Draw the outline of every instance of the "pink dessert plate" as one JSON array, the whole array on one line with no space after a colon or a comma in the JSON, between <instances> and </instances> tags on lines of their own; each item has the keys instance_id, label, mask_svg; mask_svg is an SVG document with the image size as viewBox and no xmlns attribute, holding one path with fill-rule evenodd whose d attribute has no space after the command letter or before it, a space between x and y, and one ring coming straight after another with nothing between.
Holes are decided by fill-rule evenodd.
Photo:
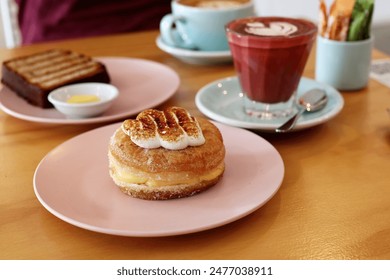
<instances>
[{"instance_id":1,"label":"pink dessert plate","mask_svg":"<svg viewBox=\"0 0 390 280\"><path fill-rule=\"evenodd\" d=\"M66 124L81 124L107 122L121 119L138 113L145 109L154 107L162 103L174 95L180 84L180 79L177 73L170 68L162 64L148 60L131 58L115 57L103 57L96 59L105 64L112 81L110 82L119 89L119 95L111 107L103 114L97 117L81 119L72 119L68 118L55 109L44 109L31 105L17 95L4 85L0 91L0 108L6 113L17 118L29 121L45 123Z\"/></svg>"},{"instance_id":2,"label":"pink dessert plate","mask_svg":"<svg viewBox=\"0 0 390 280\"><path fill-rule=\"evenodd\" d=\"M253 212L269 201L278 190L284 177L284 165L281 156L271 144L259 136L249 131L216 123L222 134L226 149L226 168L223 178L214 186L206 191L188 198L160 201L150 201L133 198L122 193L109 176L107 151L109 139L121 123L117 123L89 131L64 142L46 155L36 169L33 180L35 193L39 201L47 210L60 219L78 227L97 232L115 235L145 237L181 235L201 231L221 226L239 219Z\"/></svg>"}]
</instances>

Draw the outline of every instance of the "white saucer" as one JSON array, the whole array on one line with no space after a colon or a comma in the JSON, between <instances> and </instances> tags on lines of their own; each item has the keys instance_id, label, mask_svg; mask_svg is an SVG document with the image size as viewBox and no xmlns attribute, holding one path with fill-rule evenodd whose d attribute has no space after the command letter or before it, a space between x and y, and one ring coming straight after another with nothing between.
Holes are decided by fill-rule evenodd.
<instances>
[{"instance_id":1,"label":"white saucer","mask_svg":"<svg viewBox=\"0 0 390 280\"><path fill-rule=\"evenodd\" d=\"M284 163L278 151L268 142L261 137L249 131L216 123L222 134L226 149L225 164L226 168L222 180L205 192L186 198L163 201L150 201L133 198L122 193L109 176L107 153L109 138L122 123L115 123L79 135L61 144L45 156L37 167L34 176L34 191L41 204L52 214L66 222L85 229L108 234L128 236L164 236L184 234L201 231L221 226L237 220L257 210L271 199L279 189L284 177Z\"/></svg>"},{"instance_id":2,"label":"white saucer","mask_svg":"<svg viewBox=\"0 0 390 280\"><path fill-rule=\"evenodd\" d=\"M174 95L180 84L180 79L178 75L174 70L163 64L143 59L119 57L101 57L96 59L105 64L111 79L111 84L117 87L119 91L119 95L110 108L101 115L96 117L80 119L70 119L55 109L44 109L31 105L17 95L5 86L0 89L0 108L6 113L17 118L30 121L44 123L67 124L77 124L98 123L112 121L125 118L136 114L148 108L152 108L164 102Z\"/></svg>"},{"instance_id":3,"label":"white saucer","mask_svg":"<svg viewBox=\"0 0 390 280\"><path fill-rule=\"evenodd\" d=\"M186 49L176 48L168 45L164 42L160 36L156 40L157 46L163 51L175 57L184 62L191 64L209 65L214 64L226 63L232 61L230 50L224 51L198 51Z\"/></svg>"},{"instance_id":4,"label":"white saucer","mask_svg":"<svg viewBox=\"0 0 390 280\"><path fill-rule=\"evenodd\" d=\"M284 118L277 120L264 120L248 116L244 111L242 105L242 90L237 77L229 77L224 79L218 80L208 84L199 90L196 96L195 101L198 108L201 112L210 118L225 124L249 129L272 132L288 119ZM295 127L292 131L304 129L326 122L338 114L343 107L344 103L343 98L339 92L329 85L318 83L317 81L302 77L298 89L298 96L313 88L321 88L325 90L328 96L328 102L323 110L316 112L303 114L299 119Z\"/></svg>"}]
</instances>

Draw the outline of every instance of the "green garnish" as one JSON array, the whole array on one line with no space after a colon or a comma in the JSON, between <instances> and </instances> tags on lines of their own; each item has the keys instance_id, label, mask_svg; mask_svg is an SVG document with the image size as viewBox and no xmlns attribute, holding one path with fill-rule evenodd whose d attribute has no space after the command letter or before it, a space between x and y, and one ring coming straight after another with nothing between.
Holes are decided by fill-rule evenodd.
<instances>
[{"instance_id":1,"label":"green garnish","mask_svg":"<svg viewBox=\"0 0 390 280\"><path fill-rule=\"evenodd\" d=\"M348 34L347 41L353 41L364 40L370 38L370 33L371 23L374 7L374 0L356 0L352 13L351 18Z\"/></svg>"}]
</instances>

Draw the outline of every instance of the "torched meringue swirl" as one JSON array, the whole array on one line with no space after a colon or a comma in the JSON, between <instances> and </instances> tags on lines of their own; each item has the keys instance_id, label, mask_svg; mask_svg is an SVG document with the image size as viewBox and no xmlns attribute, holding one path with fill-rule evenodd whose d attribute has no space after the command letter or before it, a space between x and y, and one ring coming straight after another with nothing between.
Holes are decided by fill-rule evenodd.
<instances>
[{"instance_id":1,"label":"torched meringue swirl","mask_svg":"<svg viewBox=\"0 0 390 280\"><path fill-rule=\"evenodd\" d=\"M164 111L161 111L153 109L149 109L142 112L136 117L136 120L129 119L124 121L121 128L124 133L128 135L135 144L143 148L147 148L151 149L161 147L172 150L178 150L183 149L189 146L199 146L206 142L198 122L194 117L192 117L186 109L178 107L171 107Z\"/></svg>"},{"instance_id":2,"label":"torched meringue swirl","mask_svg":"<svg viewBox=\"0 0 390 280\"><path fill-rule=\"evenodd\" d=\"M262 36L288 36L296 32L298 29L295 25L287 22L271 22L267 27L264 23L258 22L250 22L246 24L245 32L255 35Z\"/></svg>"}]
</instances>

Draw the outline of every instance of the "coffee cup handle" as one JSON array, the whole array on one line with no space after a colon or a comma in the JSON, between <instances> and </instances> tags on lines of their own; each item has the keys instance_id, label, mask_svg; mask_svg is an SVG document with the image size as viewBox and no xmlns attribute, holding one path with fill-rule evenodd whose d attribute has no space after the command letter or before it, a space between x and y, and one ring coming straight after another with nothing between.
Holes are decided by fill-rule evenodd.
<instances>
[{"instance_id":1,"label":"coffee cup handle","mask_svg":"<svg viewBox=\"0 0 390 280\"><path fill-rule=\"evenodd\" d=\"M163 17L160 23L160 30L161 36L163 41L169 45L181 48L192 49L198 49L188 38L188 36L176 27L180 24L185 23L185 17L179 17L169 14Z\"/></svg>"}]
</instances>

